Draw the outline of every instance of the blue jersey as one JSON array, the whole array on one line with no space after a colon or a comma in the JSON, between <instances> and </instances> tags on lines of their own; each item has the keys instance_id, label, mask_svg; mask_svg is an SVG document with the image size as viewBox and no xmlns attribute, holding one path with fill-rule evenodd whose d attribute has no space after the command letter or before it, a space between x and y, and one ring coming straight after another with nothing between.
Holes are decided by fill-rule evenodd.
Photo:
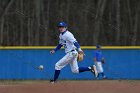
<instances>
[{"instance_id":1,"label":"blue jersey","mask_svg":"<svg viewBox=\"0 0 140 93\"><path fill-rule=\"evenodd\" d=\"M100 62L101 62L101 61L103 57L101 50L96 50L94 53L94 59L95 57L97 61Z\"/></svg>"}]
</instances>

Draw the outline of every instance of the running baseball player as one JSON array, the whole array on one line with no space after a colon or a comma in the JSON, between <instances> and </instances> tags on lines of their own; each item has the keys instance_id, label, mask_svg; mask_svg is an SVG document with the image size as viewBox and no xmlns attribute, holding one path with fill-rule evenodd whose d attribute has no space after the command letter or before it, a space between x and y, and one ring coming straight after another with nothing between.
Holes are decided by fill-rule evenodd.
<instances>
[{"instance_id":1,"label":"running baseball player","mask_svg":"<svg viewBox=\"0 0 140 93\"><path fill-rule=\"evenodd\" d=\"M50 51L51 54L53 54L57 51L63 46L64 46L65 51L66 55L55 64L55 69L54 78L51 80L50 81L52 84L55 83L58 78L62 68L63 68L67 65L70 64L71 70L74 73L78 73L86 71L91 71L95 76L96 78L98 74L96 69L95 65L87 67L78 67L77 59L78 55L78 53L83 54L84 54L84 53L80 47L79 43L77 41L74 37L72 33L67 30L67 24L65 22L61 22L59 23L58 24L58 29L60 32L59 39L59 43L55 49Z\"/></svg>"},{"instance_id":2,"label":"running baseball player","mask_svg":"<svg viewBox=\"0 0 140 93\"><path fill-rule=\"evenodd\" d=\"M99 45L96 46L96 51L94 53L94 59L93 59L96 67L97 69L98 74L97 79L101 76L99 75L101 75L103 79L107 79L106 75L104 73L103 66L102 66L105 62L105 60L102 53L101 48L101 46Z\"/></svg>"}]
</instances>

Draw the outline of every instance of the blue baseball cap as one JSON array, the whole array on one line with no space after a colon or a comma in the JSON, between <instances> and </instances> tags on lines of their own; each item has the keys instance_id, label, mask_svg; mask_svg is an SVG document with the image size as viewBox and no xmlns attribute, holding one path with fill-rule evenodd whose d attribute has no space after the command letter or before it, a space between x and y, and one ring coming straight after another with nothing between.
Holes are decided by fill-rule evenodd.
<instances>
[{"instance_id":1,"label":"blue baseball cap","mask_svg":"<svg viewBox=\"0 0 140 93\"><path fill-rule=\"evenodd\" d=\"M67 27L67 24L64 22L59 22L57 26L60 27Z\"/></svg>"},{"instance_id":2,"label":"blue baseball cap","mask_svg":"<svg viewBox=\"0 0 140 93\"><path fill-rule=\"evenodd\" d=\"M101 45L96 45L96 48L101 48Z\"/></svg>"}]
</instances>

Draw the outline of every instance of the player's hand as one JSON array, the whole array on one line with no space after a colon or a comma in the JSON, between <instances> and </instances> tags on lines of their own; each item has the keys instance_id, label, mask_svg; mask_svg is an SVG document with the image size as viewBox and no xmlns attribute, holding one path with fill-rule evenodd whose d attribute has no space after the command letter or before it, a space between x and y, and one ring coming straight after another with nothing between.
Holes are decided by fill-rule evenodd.
<instances>
[{"instance_id":1,"label":"player's hand","mask_svg":"<svg viewBox=\"0 0 140 93\"><path fill-rule=\"evenodd\" d=\"M81 49L79 52L78 50L78 58L77 56L78 62L79 62L83 60L84 58L84 53Z\"/></svg>"},{"instance_id":2,"label":"player's hand","mask_svg":"<svg viewBox=\"0 0 140 93\"><path fill-rule=\"evenodd\" d=\"M78 51L79 54L83 54L85 53L81 50L82 51Z\"/></svg>"},{"instance_id":3,"label":"player's hand","mask_svg":"<svg viewBox=\"0 0 140 93\"><path fill-rule=\"evenodd\" d=\"M50 54L54 54L55 52L56 51L52 50L51 49Z\"/></svg>"}]
</instances>

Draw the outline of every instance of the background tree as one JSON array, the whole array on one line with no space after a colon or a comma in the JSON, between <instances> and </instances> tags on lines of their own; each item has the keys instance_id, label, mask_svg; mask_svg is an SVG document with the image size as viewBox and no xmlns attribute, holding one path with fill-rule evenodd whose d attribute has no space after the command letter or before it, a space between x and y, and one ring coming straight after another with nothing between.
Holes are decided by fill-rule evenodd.
<instances>
[{"instance_id":1,"label":"background tree","mask_svg":"<svg viewBox=\"0 0 140 93\"><path fill-rule=\"evenodd\" d=\"M140 45L140 36L139 38L140 30L140 1L138 0L0 0L0 46L28 45L32 46L37 45L45 46L56 45L57 43L59 33L56 26L59 21L63 21L67 22L69 26L68 28L75 36L78 40L81 45L94 45L98 44L105 45L130 45L128 46L135 45Z\"/></svg>"}]
</instances>

